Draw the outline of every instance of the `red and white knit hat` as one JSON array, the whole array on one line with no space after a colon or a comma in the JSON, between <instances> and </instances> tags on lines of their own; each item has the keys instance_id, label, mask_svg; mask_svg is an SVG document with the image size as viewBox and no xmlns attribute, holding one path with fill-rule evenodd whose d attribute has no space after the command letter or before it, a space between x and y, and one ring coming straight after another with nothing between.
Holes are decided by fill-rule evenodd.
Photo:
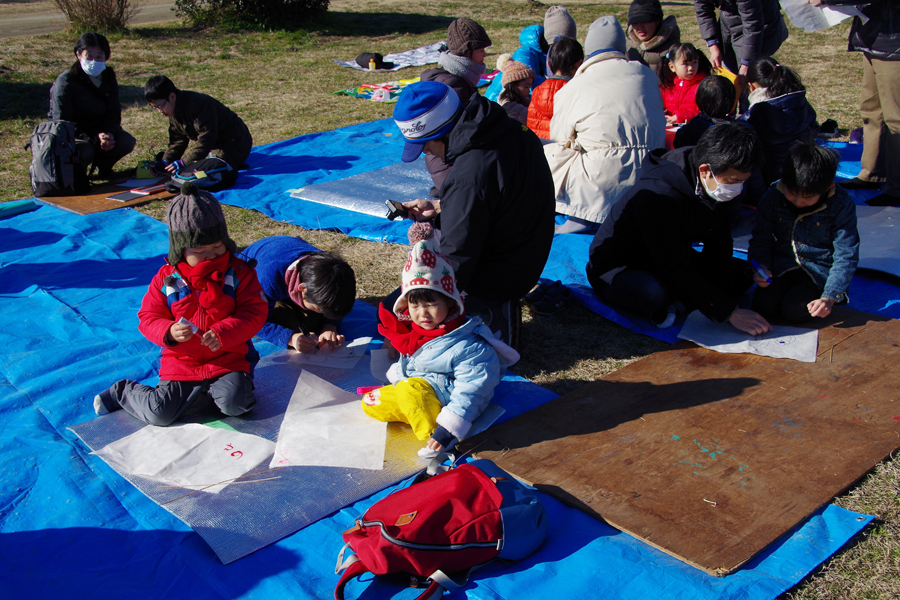
<instances>
[{"instance_id":1,"label":"red and white knit hat","mask_svg":"<svg viewBox=\"0 0 900 600\"><path fill-rule=\"evenodd\" d=\"M411 246L405 266L402 273L402 284L401 293L394 305L393 312L399 317L404 317L408 304L406 297L411 290L420 289L429 289L447 296L457 307L458 314L464 314L463 300L457 287L453 268L441 253L436 239L434 230L430 223L413 223L408 232Z\"/></svg>"}]
</instances>

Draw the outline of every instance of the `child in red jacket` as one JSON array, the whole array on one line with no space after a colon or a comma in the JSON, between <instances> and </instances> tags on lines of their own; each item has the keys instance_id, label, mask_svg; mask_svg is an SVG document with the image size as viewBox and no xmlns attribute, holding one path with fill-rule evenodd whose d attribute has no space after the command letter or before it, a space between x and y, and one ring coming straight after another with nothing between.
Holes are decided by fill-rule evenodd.
<instances>
[{"instance_id":1,"label":"child in red jacket","mask_svg":"<svg viewBox=\"0 0 900 600\"><path fill-rule=\"evenodd\" d=\"M187 183L169 205L167 216L169 231L169 259L153 278L138 313L140 331L147 339L163 348L159 383L155 388L133 381L121 380L94 397L94 408L99 416L121 408L137 419L153 425L166 426L177 420L194 404L213 402L224 415L235 416L251 411L256 402L253 392L252 369L259 357L251 341L266 321L268 306L254 270L244 261L235 257L236 246L229 236L221 206L212 195Z\"/></svg>"},{"instance_id":2,"label":"child in red jacket","mask_svg":"<svg viewBox=\"0 0 900 600\"><path fill-rule=\"evenodd\" d=\"M540 138L550 140L550 122L553 115L554 99L555 93L565 85L574 75L584 60L584 52L582 46L577 40L567 37L559 37L550 48L548 55L548 67L552 74L541 84L533 90L530 103L528 107L527 126Z\"/></svg>"},{"instance_id":3,"label":"child in red jacket","mask_svg":"<svg viewBox=\"0 0 900 600\"><path fill-rule=\"evenodd\" d=\"M690 43L672 45L666 56L668 63L668 69L661 69L660 76L660 87L666 112L666 119L668 124L684 123L688 122L700 112L695 99L697 88L700 82L710 74L711 64L706 56Z\"/></svg>"}]
</instances>

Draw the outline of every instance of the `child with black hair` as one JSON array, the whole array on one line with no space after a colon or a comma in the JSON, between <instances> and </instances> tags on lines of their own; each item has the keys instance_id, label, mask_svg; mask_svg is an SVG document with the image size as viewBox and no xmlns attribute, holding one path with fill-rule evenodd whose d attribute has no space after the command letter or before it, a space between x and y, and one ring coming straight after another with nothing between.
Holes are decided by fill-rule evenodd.
<instances>
[{"instance_id":1,"label":"child with black hair","mask_svg":"<svg viewBox=\"0 0 900 600\"><path fill-rule=\"evenodd\" d=\"M695 145L706 130L716 124L734 120L728 116L734 111L736 99L736 90L731 81L725 77L717 75L710 75L702 80L697 87L695 100L700 113L679 129L674 138L673 147L677 148Z\"/></svg>"},{"instance_id":2,"label":"child with black hair","mask_svg":"<svg viewBox=\"0 0 900 600\"><path fill-rule=\"evenodd\" d=\"M467 435L474 421L487 407L506 368L519 360L519 354L496 338L479 317L467 318L452 267L440 251L430 224L421 222L410 227L409 237L412 247L402 274L401 294L393 306L392 312L379 305L379 331L390 345L400 353L400 359L387 372L392 384L366 393L361 399L364 413L380 421L409 423L419 440L427 440L427 446L418 452L423 459L433 457Z\"/></svg>"},{"instance_id":3,"label":"child with black hair","mask_svg":"<svg viewBox=\"0 0 900 600\"><path fill-rule=\"evenodd\" d=\"M747 77L750 109L739 118L754 126L762 142L766 158L762 171L764 182L767 186L781 177L781 169L792 145L797 142L807 142L813 139L817 130L816 113L806 98L806 91L798 74L770 57L761 57L750 63Z\"/></svg>"},{"instance_id":4,"label":"child with black hair","mask_svg":"<svg viewBox=\"0 0 900 600\"><path fill-rule=\"evenodd\" d=\"M510 117L526 125L528 113L528 106L531 100L531 87L535 78L535 72L528 66L512 59L510 54L502 54L497 61L497 67L502 73L502 89L497 101L504 109Z\"/></svg>"},{"instance_id":5,"label":"child with black hair","mask_svg":"<svg viewBox=\"0 0 900 600\"><path fill-rule=\"evenodd\" d=\"M305 354L317 348L326 352L332 351L343 344L344 336L339 333L340 321L352 310L356 295L356 283L354 271L343 259L323 252L300 238L291 236L272 236L252 243L240 255L255 266L268 306L268 316L257 336L282 348L292 348Z\"/></svg>"},{"instance_id":6,"label":"child with black hair","mask_svg":"<svg viewBox=\"0 0 900 600\"><path fill-rule=\"evenodd\" d=\"M554 96L573 76L584 60L584 49L577 40L567 37L559 37L550 48L548 55L548 67L552 74L541 84L533 90L528 108L528 113L526 125L540 138L550 140L550 122L553 116Z\"/></svg>"},{"instance_id":7,"label":"child with black hair","mask_svg":"<svg viewBox=\"0 0 900 600\"><path fill-rule=\"evenodd\" d=\"M749 250L749 259L756 261L761 272L753 277L758 287L753 296L753 309L766 317L780 316L791 322L803 322L812 317L825 317L830 315L833 305L847 303L847 291L858 264L860 239L858 234L855 204L849 194L834 182L839 159L834 151L808 143L791 146L780 181L772 185L759 204Z\"/></svg>"},{"instance_id":8,"label":"child with black hair","mask_svg":"<svg viewBox=\"0 0 900 600\"><path fill-rule=\"evenodd\" d=\"M154 277L138 311L140 332L150 341L162 347L159 384L155 387L128 380L120 380L96 396L93 405L98 416L121 409L150 425L166 426L177 420L195 404L213 402L224 415L236 416L249 412L256 405L252 373L259 356L250 340L265 323L266 303L254 270L236 255L236 246L229 236L223 212L216 198L188 182L169 204L166 219L169 230L169 253L167 262Z\"/></svg>"},{"instance_id":9,"label":"child with black hair","mask_svg":"<svg viewBox=\"0 0 900 600\"><path fill-rule=\"evenodd\" d=\"M661 68L659 74L660 87L666 112L666 119L668 124L686 123L700 112L695 99L698 84L710 74L711 65L707 57L690 43L680 43L672 46L666 55L667 68Z\"/></svg>"}]
</instances>

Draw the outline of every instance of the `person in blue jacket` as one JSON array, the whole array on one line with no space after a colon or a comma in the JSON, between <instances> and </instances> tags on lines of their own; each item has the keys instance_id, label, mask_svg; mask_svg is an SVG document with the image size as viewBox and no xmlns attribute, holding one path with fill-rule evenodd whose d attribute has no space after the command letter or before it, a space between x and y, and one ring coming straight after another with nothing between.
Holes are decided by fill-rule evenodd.
<instances>
[{"instance_id":1,"label":"person in blue jacket","mask_svg":"<svg viewBox=\"0 0 900 600\"><path fill-rule=\"evenodd\" d=\"M317 348L329 352L343 344L344 336L339 333L340 320L350 312L355 302L356 284L354 271L343 259L323 252L300 238L291 236L274 236L259 240L246 248L239 256L255 267L268 304L268 315L265 324L256 336L281 348L292 348L302 353L308 353Z\"/></svg>"},{"instance_id":2,"label":"person in blue jacket","mask_svg":"<svg viewBox=\"0 0 900 600\"><path fill-rule=\"evenodd\" d=\"M520 359L518 353L495 337L480 317L467 317L451 264L440 252L431 223L419 222L410 227L410 251L402 273L402 292L389 312L382 303L379 308L379 332L399 355L399 359L387 372L391 384L368 392L362 396L362 408L366 414L380 421L409 423L417 437L428 444L418 452L421 457L433 457L467 435L474 421L487 407L506 368Z\"/></svg>"},{"instance_id":3,"label":"person in blue jacket","mask_svg":"<svg viewBox=\"0 0 900 600\"><path fill-rule=\"evenodd\" d=\"M824 318L830 314L834 305L848 303L847 292L858 264L860 239L857 227L856 206L849 194L834 182L839 159L833 150L809 143L794 145L785 164L781 180L771 186L759 204L748 255L759 267L753 279L758 286L753 296L753 310L768 318L779 316L789 321L800 323L814 317Z\"/></svg>"},{"instance_id":4,"label":"person in blue jacket","mask_svg":"<svg viewBox=\"0 0 900 600\"><path fill-rule=\"evenodd\" d=\"M532 90L546 80L546 62L549 46L544 38L544 26L536 24L523 29L519 36L520 46L512 55L512 59L530 67L535 74L535 79L532 85ZM485 93L485 97L497 103L500 94L503 90L500 76L494 78Z\"/></svg>"}]
</instances>

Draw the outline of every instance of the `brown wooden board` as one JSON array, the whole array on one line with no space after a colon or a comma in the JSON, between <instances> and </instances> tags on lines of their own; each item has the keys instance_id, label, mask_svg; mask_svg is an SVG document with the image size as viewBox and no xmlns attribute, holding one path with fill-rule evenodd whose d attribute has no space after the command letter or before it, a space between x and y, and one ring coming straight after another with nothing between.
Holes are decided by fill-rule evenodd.
<instances>
[{"instance_id":1,"label":"brown wooden board","mask_svg":"<svg viewBox=\"0 0 900 600\"><path fill-rule=\"evenodd\" d=\"M461 443L461 449L492 460L507 471L551 495L709 573L721 576L733 571L851 485L900 445L900 321L839 309L821 325L816 364L744 354L720 354L683 341Z\"/></svg>"},{"instance_id":2,"label":"brown wooden board","mask_svg":"<svg viewBox=\"0 0 900 600\"><path fill-rule=\"evenodd\" d=\"M166 191L141 197L136 199L122 202L114 200L108 200L106 196L128 191L128 188L122 187L112 184L107 184L100 186L93 186L90 194L75 196L64 196L44 197L38 198L44 202L75 213L83 215L92 214L146 203L156 200L172 198L175 194ZM149 185L152 180L147 180Z\"/></svg>"}]
</instances>

